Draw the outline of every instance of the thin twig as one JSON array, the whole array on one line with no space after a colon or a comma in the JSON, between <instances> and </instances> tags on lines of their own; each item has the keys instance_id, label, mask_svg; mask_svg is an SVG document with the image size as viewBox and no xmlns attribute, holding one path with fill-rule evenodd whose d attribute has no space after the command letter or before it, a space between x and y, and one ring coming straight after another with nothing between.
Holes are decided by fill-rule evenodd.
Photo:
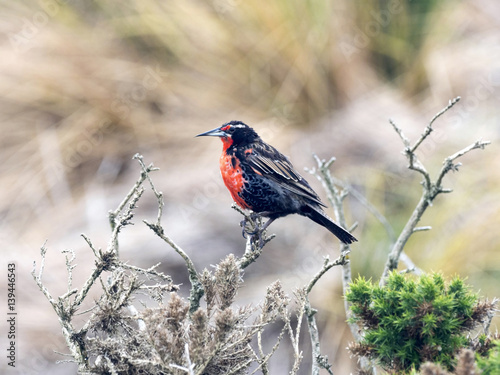
<instances>
[{"instance_id":1,"label":"thin twig","mask_svg":"<svg viewBox=\"0 0 500 375\"><path fill-rule=\"evenodd\" d=\"M337 222L346 229L347 227L343 207L343 201L350 192L361 202L368 207L370 206L364 198L360 199L360 194L356 194L355 189L350 189L349 185L339 181L332 176L329 168L335 160L333 156L329 161L321 160L317 155L313 155L316 161L317 167L310 171L322 184L326 191L329 202L333 206ZM350 250L350 245L346 244L341 244L341 255L334 263L338 261L342 268L342 283L344 296L347 292L352 278L350 264L347 260ZM313 333L311 334L312 346L317 348L313 356L313 372L319 371L319 368L324 368L330 371L326 357L321 356L319 348L319 340L314 333L314 329L315 321L312 315L310 325ZM379 216L377 210L374 208L369 210L379 219L386 229L390 237L394 237L392 228L381 214ZM348 323L349 328L354 338L359 342L361 338L357 325L353 323ZM373 366L366 358L362 358L360 364L362 369L367 372L373 372ZM348 301L344 298L344 307L347 319L352 315ZM401 131L400 132L402 139L406 139ZM337 185L343 189L338 189Z\"/></svg>"},{"instance_id":2,"label":"thin twig","mask_svg":"<svg viewBox=\"0 0 500 375\"><path fill-rule=\"evenodd\" d=\"M149 174L152 171L158 170L158 168L154 168L152 164L146 167L145 163L144 163L142 155L136 153L133 158L139 162L143 171L142 175L144 175L148 181L153 192L157 199L158 207L157 220L156 224L161 226L161 220L163 212L164 203L163 200L163 193L158 191L157 190Z\"/></svg>"},{"instance_id":3,"label":"thin twig","mask_svg":"<svg viewBox=\"0 0 500 375\"><path fill-rule=\"evenodd\" d=\"M439 112L432 118L421 137L416 141L413 147L411 147L410 152L413 154L420 145L429 135L433 130L432 126L435 121L441 116L454 106L457 102L458 103L461 98L459 96L449 101L448 105Z\"/></svg>"},{"instance_id":4,"label":"thin twig","mask_svg":"<svg viewBox=\"0 0 500 375\"><path fill-rule=\"evenodd\" d=\"M194 313L199 307L200 300L204 293L203 286L199 279L198 273L194 264L190 258L185 251L181 248L169 237L165 235L163 227L160 225L150 223L146 220L142 221L159 237L169 245L176 252L182 257L185 263L188 270L188 274L191 286L189 301L190 299L190 313Z\"/></svg>"},{"instance_id":5,"label":"thin twig","mask_svg":"<svg viewBox=\"0 0 500 375\"><path fill-rule=\"evenodd\" d=\"M33 262L33 268L31 273L36 283L49 302L57 312L57 303L52 296L46 287L43 285L42 280L47 249L46 246L47 241L45 241L40 250L41 257L39 273L36 276L36 262Z\"/></svg>"},{"instance_id":6,"label":"thin twig","mask_svg":"<svg viewBox=\"0 0 500 375\"><path fill-rule=\"evenodd\" d=\"M342 188L343 193L342 195L348 194L351 196L369 211L382 225L387 233L389 242L392 243L396 240L396 237L394 229L390 223L384 215L372 204L367 200L365 196L355 189L348 183L339 179L334 176L330 175L332 181L334 186L338 186ZM321 176L318 177L318 173L316 168L311 168L313 169L306 168L306 171L313 175L321 182L322 182ZM354 229L350 226L349 231L351 231ZM332 202L329 197L329 202L332 203ZM317 162L320 159L316 159ZM329 162L325 164L331 164Z\"/></svg>"},{"instance_id":7,"label":"thin twig","mask_svg":"<svg viewBox=\"0 0 500 375\"><path fill-rule=\"evenodd\" d=\"M143 171L134 185L114 211L110 210L108 213L108 218L112 232L110 244L107 249L112 249L118 254L119 249L118 234L122 226L124 226L129 219L133 218L130 216L131 208L128 211L127 219L123 219L118 220L118 217L125 207L131 200L135 200L134 206L142 193L141 186L146 179L150 179L149 173L158 169L151 164L146 167L143 161L143 157L139 154L135 154L132 159L138 160Z\"/></svg>"},{"instance_id":8,"label":"thin twig","mask_svg":"<svg viewBox=\"0 0 500 375\"><path fill-rule=\"evenodd\" d=\"M421 269L415 265L415 264L407 254L403 251L401 254L400 259L406 266L408 271L413 273L417 275L423 275L425 272Z\"/></svg>"},{"instance_id":9,"label":"thin twig","mask_svg":"<svg viewBox=\"0 0 500 375\"><path fill-rule=\"evenodd\" d=\"M142 220L154 233L164 241L182 257L186 264L191 285L190 296L190 313L194 313L198 309L200 300L204 293L203 286L199 280L198 273L193 262L184 250L177 245L170 237L166 235L164 229L161 224L164 204L163 199L163 194L157 190L152 180L149 175L150 171L158 170L151 165L147 166L144 163L142 155L136 154L133 158L139 162L142 169L141 178L137 181L132 190L137 190L145 179L149 181L151 189L157 199L157 207L158 207L156 223L151 223L146 220ZM131 192L127 196L129 200L135 193ZM120 205L119 208L123 209L124 205ZM118 210L113 213L116 214ZM114 229L117 230L118 226Z\"/></svg>"},{"instance_id":10,"label":"thin twig","mask_svg":"<svg viewBox=\"0 0 500 375\"><path fill-rule=\"evenodd\" d=\"M135 184L115 210L108 213L112 230L113 230L116 224L115 219L124 208L127 203L129 202L132 197L148 176L149 172L159 170L151 164L148 167L144 167L140 177L135 183ZM142 156L136 153L133 158L134 159L142 161ZM141 163L141 166L144 166L144 163Z\"/></svg>"},{"instance_id":11,"label":"thin twig","mask_svg":"<svg viewBox=\"0 0 500 375\"><path fill-rule=\"evenodd\" d=\"M405 136L401 128L395 123L393 119L389 119L389 122L393 127L397 133L400 137L402 141L406 148L408 148L410 147L410 143L409 139Z\"/></svg>"},{"instance_id":12,"label":"thin twig","mask_svg":"<svg viewBox=\"0 0 500 375\"><path fill-rule=\"evenodd\" d=\"M484 148L492 142L479 140L474 143L468 146L452 155L444 159L443 165L440 171L436 180L436 185L440 190L440 192L448 192L450 191L441 188L442 181L445 175L450 171L457 171L461 163L453 164L454 161L460 157L473 150L478 149L484 150Z\"/></svg>"},{"instance_id":13,"label":"thin twig","mask_svg":"<svg viewBox=\"0 0 500 375\"><path fill-rule=\"evenodd\" d=\"M74 261L76 257L75 252L72 250L65 250L61 253L65 254L65 261L68 274L68 291L69 293L73 289L72 285L73 279L73 269L77 266L74 264L72 264ZM72 255L70 256L72 257L68 257L68 254Z\"/></svg>"},{"instance_id":14,"label":"thin twig","mask_svg":"<svg viewBox=\"0 0 500 375\"><path fill-rule=\"evenodd\" d=\"M297 299L300 304L297 315L297 324L295 332L291 326L290 318L285 321L285 325L292 345L294 362L290 375L294 375L298 373L301 362L303 358L303 354L300 349L299 340L302 322L305 311L305 293L304 289L300 289L295 292Z\"/></svg>"},{"instance_id":15,"label":"thin twig","mask_svg":"<svg viewBox=\"0 0 500 375\"><path fill-rule=\"evenodd\" d=\"M143 274L147 276L151 276L159 278L164 280L167 282L171 283L172 281L172 277L161 272L156 271L156 268L162 264L158 263L153 266L152 266L147 269L145 269L124 263L121 263L121 267L125 269L127 269ZM174 288L172 291L176 290L175 286L173 286Z\"/></svg>"},{"instance_id":16,"label":"thin twig","mask_svg":"<svg viewBox=\"0 0 500 375\"><path fill-rule=\"evenodd\" d=\"M259 367L254 370L252 374L256 372L260 368L262 371L263 375L270 373L267 366L268 362L280 346L281 342L286 331L286 326L284 325L278 337L276 342L270 352L266 355L264 355L261 342L262 341L261 334L261 329L258 333L258 345L260 356L259 363Z\"/></svg>"},{"instance_id":17,"label":"thin twig","mask_svg":"<svg viewBox=\"0 0 500 375\"><path fill-rule=\"evenodd\" d=\"M485 322L483 324L483 333L486 335L488 335L492 321L495 316L495 311L498 313L498 310L494 310L490 310L487 316L487 318ZM500 300L499 298L494 298L491 303L491 304L494 308L498 303Z\"/></svg>"},{"instance_id":18,"label":"thin twig","mask_svg":"<svg viewBox=\"0 0 500 375\"><path fill-rule=\"evenodd\" d=\"M316 310L312 308L309 298L309 294L322 276L334 266L343 265L348 261L346 258L347 254L342 253L336 260L330 261L328 255L324 259L323 266L303 289L304 306L312 347L312 375L319 375L320 369L322 368L326 369L330 374L331 372L330 365L326 356L321 355L319 332L315 318Z\"/></svg>"},{"instance_id":19,"label":"thin twig","mask_svg":"<svg viewBox=\"0 0 500 375\"><path fill-rule=\"evenodd\" d=\"M347 262L348 262L347 257L345 254L341 254L338 258L333 261L329 261L329 256L325 256L322 269L316 273L316 274L306 286L305 290L308 295L319 279L329 270L334 266L343 265Z\"/></svg>"},{"instance_id":20,"label":"thin twig","mask_svg":"<svg viewBox=\"0 0 500 375\"><path fill-rule=\"evenodd\" d=\"M194 372L195 363L194 365L191 361L191 360L189 352L189 347L188 343L186 343L184 352L186 357L187 367L187 371L189 375L195 375Z\"/></svg>"}]
</instances>

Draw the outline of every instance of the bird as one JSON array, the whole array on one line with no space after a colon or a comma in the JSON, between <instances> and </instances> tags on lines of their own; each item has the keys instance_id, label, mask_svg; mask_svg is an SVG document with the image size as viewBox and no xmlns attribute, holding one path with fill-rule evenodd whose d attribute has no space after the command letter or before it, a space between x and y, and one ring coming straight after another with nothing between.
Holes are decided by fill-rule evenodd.
<instances>
[{"instance_id":1,"label":"bird","mask_svg":"<svg viewBox=\"0 0 500 375\"><path fill-rule=\"evenodd\" d=\"M207 136L219 137L223 145L222 154L219 161L222 178L235 203L243 209L247 209L270 219L259 229L261 233L276 219L292 214L298 214L306 217L327 229L346 245L358 241L352 234L337 224L324 212L323 207L327 207L305 179L295 170L289 159L272 146L263 141L254 129L241 121L230 121L212 130L197 135L196 137Z\"/></svg>"}]
</instances>

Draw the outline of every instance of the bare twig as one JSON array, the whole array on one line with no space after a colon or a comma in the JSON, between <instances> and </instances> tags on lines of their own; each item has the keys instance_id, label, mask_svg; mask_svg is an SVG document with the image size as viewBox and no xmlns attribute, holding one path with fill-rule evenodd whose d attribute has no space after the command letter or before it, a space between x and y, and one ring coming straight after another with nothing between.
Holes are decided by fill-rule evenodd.
<instances>
[{"instance_id":1,"label":"bare twig","mask_svg":"<svg viewBox=\"0 0 500 375\"><path fill-rule=\"evenodd\" d=\"M322 269L318 272L316 274L306 286L305 288L306 294L309 294L312 290L312 289L322 276L329 270L334 266L343 265L347 262L348 262L347 255L348 254L341 254L338 258L333 261L330 261L329 256L325 256Z\"/></svg>"},{"instance_id":2,"label":"bare twig","mask_svg":"<svg viewBox=\"0 0 500 375\"><path fill-rule=\"evenodd\" d=\"M75 330L71 322L72 316L72 306L67 307L67 302L71 294L66 294L65 298L59 297L57 302L52 296L46 287L42 284L43 267L47 250L44 243L41 249L41 267L38 275L36 275L36 262L33 267L32 275L36 283L49 302L52 306L58 317L66 343L73 357L78 364L79 371L84 372L88 366L88 357L85 344L80 339L83 333Z\"/></svg>"},{"instance_id":3,"label":"bare twig","mask_svg":"<svg viewBox=\"0 0 500 375\"><path fill-rule=\"evenodd\" d=\"M111 229L115 234L115 230L120 220L117 219L119 215L123 210L129 201L137 194L146 178L149 178L149 173L158 169L151 164L146 168L142 160L142 156L136 153L133 158L134 159L138 160L141 165L143 172L132 188L114 211L108 211L108 217ZM109 246L114 249L118 252L118 242L117 237L118 229L116 235L112 236L112 242Z\"/></svg>"},{"instance_id":4,"label":"bare twig","mask_svg":"<svg viewBox=\"0 0 500 375\"><path fill-rule=\"evenodd\" d=\"M416 141L414 145L409 152L414 153L420 145L428 136L433 130L432 126L435 121L442 115L454 106L461 99L459 96L449 101L448 105L439 112L432 118L421 137Z\"/></svg>"},{"instance_id":5,"label":"bare twig","mask_svg":"<svg viewBox=\"0 0 500 375\"><path fill-rule=\"evenodd\" d=\"M388 236L389 243L394 244L396 240L396 235L392 226L385 216L359 192L351 187L348 183L330 175L331 180L334 186L338 186L342 188L344 192L347 192L371 213L383 226ZM401 261L403 261L409 269L413 269L416 274L421 274L424 272L417 267L416 267L408 255L403 252L401 256ZM311 169L305 169L310 173L314 175L318 178L316 168ZM349 232L353 230L353 228L349 228Z\"/></svg>"},{"instance_id":6,"label":"bare twig","mask_svg":"<svg viewBox=\"0 0 500 375\"><path fill-rule=\"evenodd\" d=\"M45 259L47 250L46 245L47 241L45 241L40 250L41 258L40 267L38 275L36 273L36 262L33 262L33 267L31 273L36 283L49 302L57 312L57 303L51 295L47 288L43 285L42 280L44 269Z\"/></svg>"},{"instance_id":7,"label":"bare twig","mask_svg":"<svg viewBox=\"0 0 500 375\"><path fill-rule=\"evenodd\" d=\"M491 142L487 141L478 141L471 145L446 158L443 163L443 165L434 182L424 166L419 160L415 152L433 130L432 126L436 119L438 118L451 108L459 101L460 96L450 101L448 105L434 116L418 140L410 148L410 141L404 135L401 129L396 125L394 121L390 120L391 124L402 140L405 147L404 153L409 161L409 169L414 170L421 174L424 178L422 195L415 209L393 246L388 256L384 271L380 281L380 285L384 285L386 279L390 272L397 268L405 245L413 233L431 229L427 226L417 227L417 225L425 211L432 203L436 196L442 193L448 193L452 190L443 188L442 184L444 176L450 171L458 170L460 163L454 164L456 159L475 149L482 149Z\"/></svg>"},{"instance_id":8,"label":"bare twig","mask_svg":"<svg viewBox=\"0 0 500 375\"><path fill-rule=\"evenodd\" d=\"M438 188L438 192L436 192L436 195L440 193L447 193L452 191L449 189L444 189L441 187L442 181L445 175L450 171L458 171L458 169L461 165L461 163L453 164L456 159L475 149L483 149L492 142L479 140L476 142L448 157L444 159L443 165L438 175L436 182L436 187Z\"/></svg>"},{"instance_id":9,"label":"bare twig","mask_svg":"<svg viewBox=\"0 0 500 375\"><path fill-rule=\"evenodd\" d=\"M292 346L293 351L294 363L289 375L295 375L298 373L301 362L302 362L303 356L302 350L300 350L299 340L302 322L305 311L305 291L303 288L299 288L295 293L299 306L297 314L297 325L294 331L291 325L290 319L285 320L285 326L289 336Z\"/></svg>"},{"instance_id":10,"label":"bare twig","mask_svg":"<svg viewBox=\"0 0 500 375\"><path fill-rule=\"evenodd\" d=\"M120 204L118 205L117 209L108 213L110 218L111 224L113 230L116 223L111 219L116 218L139 188L148 177L149 179L149 173L153 171L159 170L160 169L155 167L151 164L145 168L142 155L136 154L132 158L138 160L142 167L143 171L139 179L135 183L131 190L127 194Z\"/></svg>"},{"instance_id":11,"label":"bare twig","mask_svg":"<svg viewBox=\"0 0 500 375\"><path fill-rule=\"evenodd\" d=\"M143 171L140 178L144 175L148 181L153 192L157 199L158 206L157 221L157 225L160 225L163 212L164 203L163 200L163 193L158 191L157 190L149 174L152 171L158 170L158 168L154 168L152 164L146 167L144 163L142 155L136 153L133 158L139 162Z\"/></svg>"},{"instance_id":12,"label":"bare twig","mask_svg":"<svg viewBox=\"0 0 500 375\"><path fill-rule=\"evenodd\" d=\"M73 263L76 257L75 252L72 250L65 250L61 253L65 254L65 261L68 274L68 293L73 290L72 284L73 280L73 269L77 266ZM67 255L69 254L70 256Z\"/></svg>"},{"instance_id":13,"label":"bare twig","mask_svg":"<svg viewBox=\"0 0 500 375\"><path fill-rule=\"evenodd\" d=\"M161 224L161 219L163 211L164 202L163 201L163 194L157 190L149 175L149 171L157 169L152 169L151 165L148 167L145 166L142 156L138 154L135 154L134 159L138 160L142 168L141 180L143 181L147 179L153 192L157 199L158 205L158 211L156 223L151 223L146 220L142 220L154 233L164 241L182 257L187 267L189 279L191 284L190 297L190 313L194 313L198 309L200 301L204 293L203 287L199 279L198 273L193 262L184 250L177 245L170 237L166 235L164 229Z\"/></svg>"},{"instance_id":14,"label":"bare twig","mask_svg":"<svg viewBox=\"0 0 500 375\"><path fill-rule=\"evenodd\" d=\"M187 365L187 367L181 366L174 364L170 364L170 368L171 367L181 370L185 372L189 375L195 375L194 369L196 365L192 363L191 360L189 353L189 347L188 343L185 343L185 347L184 351L186 359Z\"/></svg>"},{"instance_id":15,"label":"bare twig","mask_svg":"<svg viewBox=\"0 0 500 375\"><path fill-rule=\"evenodd\" d=\"M415 265L415 264L407 254L403 251L401 254L400 259L406 266L407 267L407 271L413 273L417 275L423 275L425 272L421 269Z\"/></svg>"},{"instance_id":16,"label":"bare twig","mask_svg":"<svg viewBox=\"0 0 500 375\"><path fill-rule=\"evenodd\" d=\"M496 309L496 306L500 300L499 298L494 298L491 303L495 308L495 310L492 310L488 312L487 319L484 321L483 326L483 333L486 335L488 335L492 321L495 316L495 312L498 313L499 311L500 310Z\"/></svg>"},{"instance_id":17,"label":"bare twig","mask_svg":"<svg viewBox=\"0 0 500 375\"><path fill-rule=\"evenodd\" d=\"M268 363L271 357L272 357L279 347L286 331L286 326L284 326L281 331L277 338L276 342L271 350L268 354L264 354L262 346L262 331L260 330L257 335L258 347L260 356L259 363L259 367L254 370L252 374L256 372L260 369L264 375L269 375L270 373L268 367Z\"/></svg>"},{"instance_id":18,"label":"bare twig","mask_svg":"<svg viewBox=\"0 0 500 375\"><path fill-rule=\"evenodd\" d=\"M142 274L148 277L154 277L163 280L168 283L169 291L174 292L172 291L177 291L179 287L176 285L172 284L172 277L156 270L162 263L158 263L146 269L130 265L126 263L121 263L121 267L135 272L139 274ZM164 287L166 285L160 285ZM152 287L154 286L149 286Z\"/></svg>"},{"instance_id":19,"label":"bare twig","mask_svg":"<svg viewBox=\"0 0 500 375\"><path fill-rule=\"evenodd\" d=\"M36 262L33 262L33 266L32 273L33 277L35 277L35 281L40 282L41 284L45 265L45 259L47 250L46 246L47 242L47 240L46 240L40 249L41 259L39 272L37 276L35 276L36 264Z\"/></svg>"},{"instance_id":20,"label":"bare twig","mask_svg":"<svg viewBox=\"0 0 500 375\"><path fill-rule=\"evenodd\" d=\"M114 217L112 226L112 232L110 241L106 251L108 254L115 253L118 258L119 250L118 236L121 230L127 225L131 224L131 221L134 215L134 211L137 206L137 203L141 197L144 192L144 188L141 186L139 186L134 193L130 199L127 210L120 215ZM110 213L110 217L112 216Z\"/></svg>"},{"instance_id":21,"label":"bare twig","mask_svg":"<svg viewBox=\"0 0 500 375\"><path fill-rule=\"evenodd\" d=\"M71 313L73 314L85 299L89 291L96 281L99 278L103 271L112 269L116 264L117 259L114 254L105 253L99 252L99 256L96 265L91 274L87 279L77 295L76 295L71 308Z\"/></svg>"},{"instance_id":22,"label":"bare twig","mask_svg":"<svg viewBox=\"0 0 500 375\"><path fill-rule=\"evenodd\" d=\"M336 220L342 227L347 228L343 207L343 200L346 196L349 187L346 185L341 186L344 190L339 190L331 175L329 168L336 159L332 157L327 163L325 160L321 160L317 155L313 155L318 167L311 171L322 184L326 191L329 202L333 206ZM342 281L344 296L348 289L351 278L351 270L349 261L342 264ZM350 252L350 245L341 243L341 256L347 257ZM349 318L349 309L346 299L345 302L345 310ZM354 335L358 328L354 326L350 328Z\"/></svg>"},{"instance_id":23,"label":"bare twig","mask_svg":"<svg viewBox=\"0 0 500 375\"><path fill-rule=\"evenodd\" d=\"M346 229L347 227L343 207L343 200L351 193L363 204L367 207L371 207L370 211L379 219L386 229L388 234L392 239L394 231L386 219L359 194L347 184L336 179L332 176L329 169L335 160L334 156L328 161L320 159L317 155L313 155L316 162L316 167L309 171L312 174L321 182L326 191L329 202L333 206L337 222ZM344 296L349 289L349 285L352 279L351 274L350 262L347 260L350 253L350 245L346 244L341 244L341 254L339 258L333 262L342 266L342 283ZM310 330L312 346L317 348L313 360L313 371L319 371L320 367L330 371L325 358L321 356L319 349L319 341L315 334L313 310L309 310L311 314ZM358 342L361 338L357 325L349 322L348 326L353 336ZM361 358L361 368L368 373L373 372L373 367L366 358ZM352 315L348 301L344 298L344 307L347 319ZM327 265L332 264L325 261Z\"/></svg>"},{"instance_id":24,"label":"bare twig","mask_svg":"<svg viewBox=\"0 0 500 375\"><path fill-rule=\"evenodd\" d=\"M309 293L323 275L334 266L343 265L348 261L346 257L348 255L342 253L336 260L330 261L328 256L324 258L323 267L311 280L303 289L304 309L306 316L311 341L312 351L312 375L319 375L321 367L325 369L332 375L331 366L328 361L327 357L321 354L319 332L315 317L317 310L312 308L309 298Z\"/></svg>"},{"instance_id":25,"label":"bare twig","mask_svg":"<svg viewBox=\"0 0 500 375\"><path fill-rule=\"evenodd\" d=\"M161 225L149 223L148 221L144 220L144 223L159 237L168 244L182 257L185 262L186 266L188 270L188 274L191 286L189 299L190 301L190 313L194 313L199 307L200 300L204 293L203 286L199 279L198 273L193 262L183 249L178 246L171 238L165 235L163 227Z\"/></svg>"},{"instance_id":26,"label":"bare twig","mask_svg":"<svg viewBox=\"0 0 500 375\"><path fill-rule=\"evenodd\" d=\"M157 218L154 224L144 220L143 221L155 234L171 246L184 260L188 269L189 279L191 283L190 302L191 300L190 313L194 312L199 306L199 302L203 294L203 288L199 280L197 271L194 264L185 251L180 248L170 237L166 235L161 224L164 204L163 199L163 194L157 190L150 176L150 172L158 170L153 164L146 166L141 154L135 154L133 158L138 161L141 166L142 172L140 177L125 198L120 204L116 210L109 213L110 221L112 224L113 234L110 246L114 246L117 248L118 244L114 234L117 235L122 225L125 225L131 218L132 212L136 205L136 203L144 191L142 184L146 179L149 183L152 191L157 199L158 205ZM130 202L129 207L121 220L117 220L118 215L125 207L128 202ZM152 269L150 273L154 273Z\"/></svg>"}]
</instances>

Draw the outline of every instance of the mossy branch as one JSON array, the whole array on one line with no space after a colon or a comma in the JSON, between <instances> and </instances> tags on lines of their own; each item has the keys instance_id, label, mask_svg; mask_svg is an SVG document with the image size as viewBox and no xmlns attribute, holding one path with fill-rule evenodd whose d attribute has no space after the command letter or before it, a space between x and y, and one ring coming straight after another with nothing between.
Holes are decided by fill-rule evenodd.
<instances>
[{"instance_id":1,"label":"mossy branch","mask_svg":"<svg viewBox=\"0 0 500 375\"><path fill-rule=\"evenodd\" d=\"M36 274L36 262L33 263L32 277L55 311L61 325L64 338L74 360L78 365L79 373L86 373L89 367L88 341L85 339L94 315L79 330L74 326L73 319L88 296L91 289L102 276L104 272L115 272L121 269L130 269L134 267L120 261L118 255L118 235L125 226L130 225L133 217L133 212L144 191L141 185L149 176L149 172L157 169L152 166L145 167L142 162L143 172L117 209L108 213L112 232L106 250L96 249L90 239L85 234L81 235L96 257L95 266L80 289L73 287L73 270L76 266L74 262L76 258L75 253L71 250L63 250L68 276L67 280L68 286L67 292L56 299L52 296L47 287L43 284L42 279L45 268L45 261L47 250L45 243L40 249L41 259L39 272ZM158 284L160 289L171 292L177 290L177 286L173 285L170 277L158 272L152 268L147 270L140 269L141 273L155 278L168 284ZM124 280L123 273L119 272L114 278L109 279L116 283ZM132 294L127 294L124 302L130 298ZM92 308L82 313L90 312Z\"/></svg>"}]
</instances>

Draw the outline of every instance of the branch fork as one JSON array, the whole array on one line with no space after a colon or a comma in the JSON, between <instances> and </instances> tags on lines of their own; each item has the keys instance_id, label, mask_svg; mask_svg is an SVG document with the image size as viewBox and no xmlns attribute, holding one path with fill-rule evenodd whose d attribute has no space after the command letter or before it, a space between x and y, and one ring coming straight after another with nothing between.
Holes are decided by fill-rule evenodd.
<instances>
[{"instance_id":1,"label":"branch fork","mask_svg":"<svg viewBox=\"0 0 500 375\"><path fill-rule=\"evenodd\" d=\"M418 148L427 138L433 130L433 124L438 118L452 108L460 100L460 96L454 99L449 101L448 105L435 115L426 127L418 140L411 146L410 140L405 136L401 128L391 119L389 121L392 126L401 139L405 148L403 152L409 163L408 168L417 172L423 176L422 184L423 188L422 195L416 207L401 233L394 244L388 256L383 274L380 281L380 285L384 285L387 278L391 271L397 268L405 245L413 233L431 229L427 226L421 227L416 227L427 208L432 205L433 201L439 194L452 192L452 189L442 187L444 176L451 171L457 171L462 163L455 163L455 160L473 150L478 149L483 149L491 142L479 140L452 155L444 159L442 167L434 180L424 166L420 161L416 152Z\"/></svg>"}]
</instances>

